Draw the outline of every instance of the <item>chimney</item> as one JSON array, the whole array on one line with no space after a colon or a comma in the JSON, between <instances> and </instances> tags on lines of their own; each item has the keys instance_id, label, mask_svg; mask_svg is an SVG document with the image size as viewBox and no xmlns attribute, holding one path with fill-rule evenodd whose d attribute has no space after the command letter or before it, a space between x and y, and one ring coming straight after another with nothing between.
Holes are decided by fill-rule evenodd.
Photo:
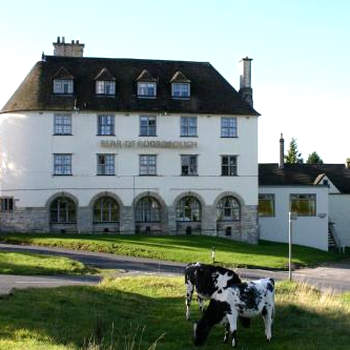
<instances>
[{"instance_id":1,"label":"chimney","mask_svg":"<svg viewBox=\"0 0 350 350\"><path fill-rule=\"evenodd\" d=\"M65 43L65 39L63 36L62 39L59 37L57 37L57 42L53 42L54 50L54 55L57 56L79 57L83 57L84 44L80 44L78 39L77 41L72 40L71 43Z\"/></svg>"},{"instance_id":2,"label":"chimney","mask_svg":"<svg viewBox=\"0 0 350 350\"><path fill-rule=\"evenodd\" d=\"M280 141L280 155L279 164L279 168L284 168L284 140L283 135L281 132Z\"/></svg>"},{"instance_id":3,"label":"chimney","mask_svg":"<svg viewBox=\"0 0 350 350\"><path fill-rule=\"evenodd\" d=\"M239 92L243 100L248 103L252 108L253 106L252 90L251 85L251 63L252 59L247 57L246 57L242 59L243 65L243 73L240 77L240 88Z\"/></svg>"},{"instance_id":4,"label":"chimney","mask_svg":"<svg viewBox=\"0 0 350 350\"><path fill-rule=\"evenodd\" d=\"M347 158L346 160L346 164L345 165L347 169L350 169L350 158Z\"/></svg>"}]
</instances>

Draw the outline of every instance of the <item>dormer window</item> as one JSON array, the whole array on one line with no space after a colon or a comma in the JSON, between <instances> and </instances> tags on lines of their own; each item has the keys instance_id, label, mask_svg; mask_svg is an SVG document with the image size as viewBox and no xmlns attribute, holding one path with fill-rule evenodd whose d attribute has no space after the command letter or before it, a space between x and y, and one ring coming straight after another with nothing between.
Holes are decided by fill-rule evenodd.
<instances>
[{"instance_id":1,"label":"dormer window","mask_svg":"<svg viewBox=\"0 0 350 350\"><path fill-rule=\"evenodd\" d=\"M63 67L61 67L58 72L54 75L53 80L53 93L55 94L59 94L72 95L74 90L74 77Z\"/></svg>"},{"instance_id":2,"label":"dormer window","mask_svg":"<svg viewBox=\"0 0 350 350\"><path fill-rule=\"evenodd\" d=\"M157 94L157 85L156 80L145 68L141 73L136 79L137 83L137 96L143 98L141 97L148 98L155 98Z\"/></svg>"},{"instance_id":3,"label":"dormer window","mask_svg":"<svg viewBox=\"0 0 350 350\"><path fill-rule=\"evenodd\" d=\"M114 96L116 92L116 79L110 72L107 68L103 68L97 75L95 78L95 91L96 95L103 96Z\"/></svg>"},{"instance_id":4,"label":"dormer window","mask_svg":"<svg viewBox=\"0 0 350 350\"><path fill-rule=\"evenodd\" d=\"M101 81L96 81L96 93L97 95L101 95L114 96L115 94L115 81L107 81L99 80Z\"/></svg>"},{"instance_id":5,"label":"dormer window","mask_svg":"<svg viewBox=\"0 0 350 350\"><path fill-rule=\"evenodd\" d=\"M66 80L68 79L55 79L54 81L53 90L54 94L73 94L73 81L72 79Z\"/></svg>"},{"instance_id":6,"label":"dormer window","mask_svg":"<svg viewBox=\"0 0 350 350\"><path fill-rule=\"evenodd\" d=\"M138 82L137 89L137 95L140 97L155 97L156 95L156 83L154 82Z\"/></svg>"},{"instance_id":7,"label":"dormer window","mask_svg":"<svg viewBox=\"0 0 350 350\"><path fill-rule=\"evenodd\" d=\"M176 99L177 98L181 99L184 98L189 98L190 96L190 81L182 72L178 71L174 74L174 75L170 81L171 85L171 89L172 97Z\"/></svg>"},{"instance_id":8,"label":"dormer window","mask_svg":"<svg viewBox=\"0 0 350 350\"><path fill-rule=\"evenodd\" d=\"M183 98L190 97L190 84L188 83L172 83L172 97L176 97Z\"/></svg>"}]
</instances>

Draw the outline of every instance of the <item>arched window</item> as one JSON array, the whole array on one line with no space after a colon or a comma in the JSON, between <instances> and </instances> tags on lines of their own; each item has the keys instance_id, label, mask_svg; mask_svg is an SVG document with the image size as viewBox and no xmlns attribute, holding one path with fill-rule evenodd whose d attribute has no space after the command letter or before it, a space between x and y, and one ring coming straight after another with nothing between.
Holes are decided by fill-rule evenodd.
<instances>
[{"instance_id":1,"label":"arched window","mask_svg":"<svg viewBox=\"0 0 350 350\"><path fill-rule=\"evenodd\" d=\"M76 223L76 206L72 199L71 199L67 197L58 197L51 203L50 210L50 222L56 224L63 224Z\"/></svg>"},{"instance_id":2,"label":"arched window","mask_svg":"<svg viewBox=\"0 0 350 350\"><path fill-rule=\"evenodd\" d=\"M96 200L94 206L94 214L93 219L94 223L106 223L119 222L119 206L116 200L110 197L106 196L105 196Z\"/></svg>"},{"instance_id":3,"label":"arched window","mask_svg":"<svg viewBox=\"0 0 350 350\"><path fill-rule=\"evenodd\" d=\"M182 198L178 203L176 209L176 217L177 221L186 221L186 222L190 221L197 222L201 221L201 205L199 201L199 200L194 197L190 196L189 196Z\"/></svg>"},{"instance_id":4,"label":"arched window","mask_svg":"<svg viewBox=\"0 0 350 350\"><path fill-rule=\"evenodd\" d=\"M240 221L240 207L239 203L235 197L231 196L226 196L219 201L217 205L217 220L220 221Z\"/></svg>"},{"instance_id":5,"label":"arched window","mask_svg":"<svg viewBox=\"0 0 350 350\"><path fill-rule=\"evenodd\" d=\"M137 202L136 209L136 222L146 223L149 222L160 222L160 205L158 201L152 197L148 196L141 199Z\"/></svg>"}]
</instances>

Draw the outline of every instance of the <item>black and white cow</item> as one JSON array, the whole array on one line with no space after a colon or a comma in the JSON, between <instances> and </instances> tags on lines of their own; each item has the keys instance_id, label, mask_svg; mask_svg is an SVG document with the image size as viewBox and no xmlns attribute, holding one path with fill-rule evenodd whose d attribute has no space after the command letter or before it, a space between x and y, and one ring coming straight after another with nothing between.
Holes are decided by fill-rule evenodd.
<instances>
[{"instance_id":1,"label":"black and white cow","mask_svg":"<svg viewBox=\"0 0 350 350\"><path fill-rule=\"evenodd\" d=\"M252 318L258 315L262 315L265 326L265 334L268 341L270 341L272 335L271 330L275 306L274 299L274 279L260 279L262 280L253 281L239 284L219 290L212 296L208 307L205 311L202 317L198 322L194 324L194 345L203 345L211 329L215 324L224 323L226 326L224 342L227 342L230 333L233 337L231 346L235 347L237 343L236 337L237 325L237 318L241 316L245 318Z\"/></svg>"},{"instance_id":2,"label":"black and white cow","mask_svg":"<svg viewBox=\"0 0 350 350\"><path fill-rule=\"evenodd\" d=\"M190 319L190 307L194 290L196 288L198 302L202 313L204 309L203 303L203 299L210 299L212 295L220 289L242 282L238 275L234 271L218 266L208 265L197 262L188 264L185 269L186 300L186 319Z\"/></svg>"}]
</instances>

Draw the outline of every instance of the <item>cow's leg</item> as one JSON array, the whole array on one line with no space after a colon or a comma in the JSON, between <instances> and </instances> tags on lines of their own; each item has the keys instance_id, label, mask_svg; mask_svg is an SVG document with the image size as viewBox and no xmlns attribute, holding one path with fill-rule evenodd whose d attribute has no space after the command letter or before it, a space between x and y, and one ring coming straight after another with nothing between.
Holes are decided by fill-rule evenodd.
<instances>
[{"instance_id":1,"label":"cow's leg","mask_svg":"<svg viewBox=\"0 0 350 350\"><path fill-rule=\"evenodd\" d=\"M227 342L229 339L230 330L230 326L228 322L225 325L224 341L224 343L228 343Z\"/></svg>"},{"instance_id":2,"label":"cow's leg","mask_svg":"<svg viewBox=\"0 0 350 350\"><path fill-rule=\"evenodd\" d=\"M189 320L190 318L190 307L193 294L194 288L193 284L189 281L187 281L186 284L186 319Z\"/></svg>"},{"instance_id":3,"label":"cow's leg","mask_svg":"<svg viewBox=\"0 0 350 350\"><path fill-rule=\"evenodd\" d=\"M265 327L265 333L268 343L271 339L272 335L271 329L272 325L272 318L273 310L271 305L267 305L269 306L265 306L262 312L262 316L264 321Z\"/></svg>"},{"instance_id":4,"label":"cow's leg","mask_svg":"<svg viewBox=\"0 0 350 350\"><path fill-rule=\"evenodd\" d=\"M234 309L231 314L227 314L227 316L226 316L229 323L229 326L230 332L232 335L232 347L236 347L237 343L236 335L237 331L237 321L238 315L236 311Z\"/></svg>"},{"instance_id":5,"label":"cow's leg","mask_svg":"<svg viewBox=\"0 0 350 350\"><path fill-rule=\"evenodd\" d=\"M197 295L197 300L199 304L200 309L203 313L204 311L204 307L203 298L199 295Z\"/></svg>"}]
</instances>

